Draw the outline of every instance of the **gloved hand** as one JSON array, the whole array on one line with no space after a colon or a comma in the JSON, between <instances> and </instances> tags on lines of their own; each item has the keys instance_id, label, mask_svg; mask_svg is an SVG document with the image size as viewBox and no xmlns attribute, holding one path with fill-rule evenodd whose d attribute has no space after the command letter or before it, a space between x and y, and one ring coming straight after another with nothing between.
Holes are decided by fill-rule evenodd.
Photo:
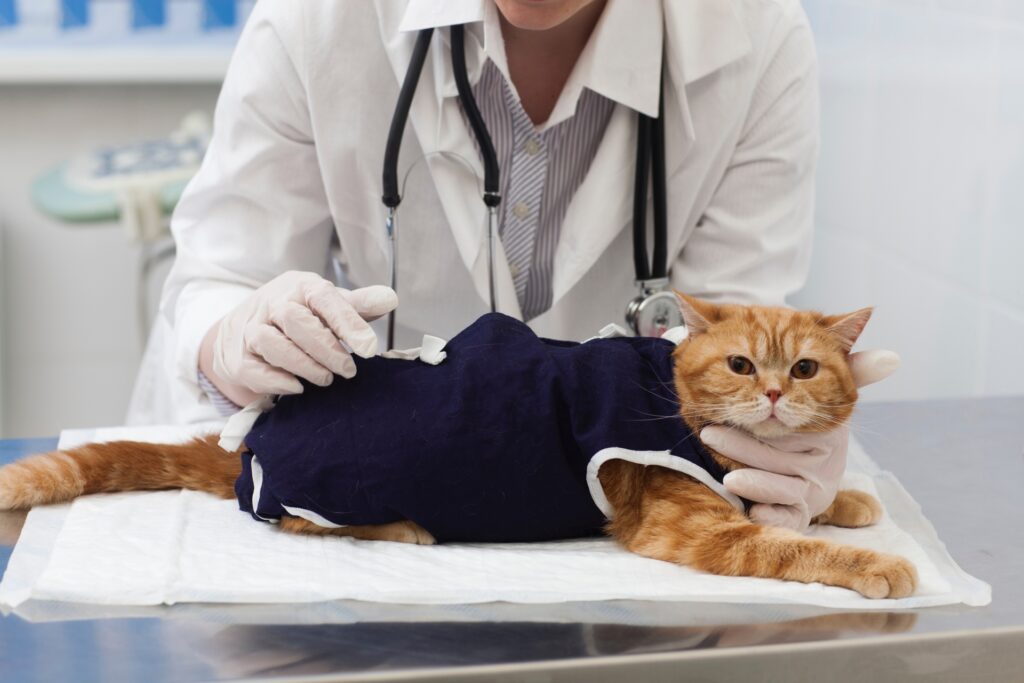
<instances>
[{"instance_id":1,"label":"gloved hand","mask_svg":"<svg viewBox=\"0 0 1024 683\"><path fill-rule=\"evenodd\" d=\"M299 377L319 386L328 386L336 374L349 379L356 374L356 367L348 349L364 358L377 354L378 340L368 322L388 313L398 305L397 293L385 286L372 286L351 291L336 287L333 283L314 273L289 271L266 283L218 323L207 337L211 346L214 377L210 378L226 396L239 405L245 405L262 395L302 393Z\"/></svg>"},{"instance_id":2,"label":"gloved hand","mask_svg":"<svg viewBox=\"0 0 1024 683\"><path fill-rule=\"evenodd\" d=\"M762 524L804 531L812 519L826 510L834 499L845 470L850 427L844 425L830 432L792 435L761 441L728 428L715 426L706 428L700 434L701 440L711 448L727 457L747 465L746 469L735 470L725 476L723 483L729 492L755 502L748 512L751 519ZM900 363L898 355L889 351L867 351L850 354L849 361L855 383L860 387L882 380L896 370Z\"/></svg>"}]
</instances>

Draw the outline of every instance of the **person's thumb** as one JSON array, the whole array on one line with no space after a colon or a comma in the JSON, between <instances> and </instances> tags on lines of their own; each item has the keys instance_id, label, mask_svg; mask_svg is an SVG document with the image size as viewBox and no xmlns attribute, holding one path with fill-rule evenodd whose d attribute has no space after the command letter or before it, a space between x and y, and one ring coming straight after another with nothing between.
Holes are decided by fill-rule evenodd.
<instances>
[{"instance_id":1,"label":"person's thumb","mask_svg":"<svg viewBox=\"0 0 1024 683\"><path fill-rule=\"evenodd\" d=\"M871 350L851 353L848 360L855 384L859 387L863 387L885 379L899 368L901 364L900 356L893 351L883 350Z\"/></svg>"},{"instance_id":2,"label":"person's thumb","mask_svg":"<svg viewBox=\"0 0 1024 683\"><path fill-rule=\"evenodd\" d=\"M398 306L398 298L396 292L389 287L381 285L375 285L349 291L343 289L339 290L352 307L366 320L371 321L389 313Z\"/></svg>"}]
</instances>

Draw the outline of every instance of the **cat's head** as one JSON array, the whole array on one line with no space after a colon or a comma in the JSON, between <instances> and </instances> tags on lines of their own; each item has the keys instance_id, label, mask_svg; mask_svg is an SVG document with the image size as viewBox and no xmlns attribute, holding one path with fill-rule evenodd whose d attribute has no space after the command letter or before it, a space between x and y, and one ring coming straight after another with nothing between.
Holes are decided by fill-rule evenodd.
<instances>
[{"instance_id":1,"label":"cat's head","mask_svg":"<svg viewBox=\"0 0 1024 683\"><path fill-rule=\"evenodd\" d=\"M826 316L816 312L754 306L718 305L680 294L680 303L689 334L675 352L675 382L684 419L695 430L709 424L729 424L761 437L774 437L796 432L828 431L848 419L858 396L848 363L848 354L873 312L869 307L846 315Z\"/></svg>"}]
</instances>

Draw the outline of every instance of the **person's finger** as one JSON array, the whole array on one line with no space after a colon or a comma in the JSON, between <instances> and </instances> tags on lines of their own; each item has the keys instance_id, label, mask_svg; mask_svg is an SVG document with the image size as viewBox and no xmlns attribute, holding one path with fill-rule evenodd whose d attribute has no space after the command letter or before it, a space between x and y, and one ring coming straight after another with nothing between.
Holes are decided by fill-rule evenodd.
<instances>
[{"instance_id":1,"label":"person's finger","mask_svg":"<svg viewBox=\"0 0 1024 683\"><path fill-rule=\"evenodd\" d=\"M335 373L349 379L355 375L356 367L351 355L343 347L331 331L326 327L321 319L300 303L288 301L271 312L270 319L279 329L303 351L319 364Z\"/></svg>"},{"instance_id":2,"label":"person's finger","mask_svg":"<svg viewBox=\"0 0 1024 683\"><path fill-rule=\"evenodd\" d=\"M760 470L740 469L728 473L723 479L723 483L727 490L743 498L759 503L794 505L804 503L809 485L805 479Z\"/></svg>"},{"instance_id":3,"label":"person's finger","mask_svg":"<svg viewBox=\"0 0 1024 683\"><path fill-rule=\"evenodd\" d=\"M367 358L376 355L378 347L377 336L369 325L348 301L342 290L325 281L310 287L306 292L306 301L312 311L320 317L337 337L351 348L353 352L362 357Z\"/></svg>"},{"instance_id":4,"label":"person's finger","mask_svg":"<svg viewBox=\"0 0 1024 683\"><path fill-rule=\"evenodd\" d=\"M311 358L280 330L272 325L265 324L256 326L254 330L247 330L246 338L249 349L255 354L261 357L270 365L293 374L319 386L328 386L333 380L335 374Z\"/></svg>"},{"instance_id":5,"label":"person's finger","mask_svg":"<svg viewBox=\"0 0 1024 683\"><path fill-rule=\"evenodd\" d=\"M722 426L710 426L703 429L700 434L701 441L711 448L736 460L752 466L789 474L797 474L804 471L810 462L807 458L820 458L826 456L834 440L842 438L842 433L848 429L845 425L840 425L828 432L802 433L794 433L778 437L759 439L735 429Z\"/></svg>"},{"instance_id":6,"label":"person's finger","mask_svg":"<svg viewBox=\"0 0 1024 683\"><path fill-rule=\"evenodd\" d=\"M891 375L900 367L901 363L899 355L892 351L884 350L871 350L851 353L848 358L849 365L855 384L860 388L880 381Z\"/></svg>"},{"instance_id":7,"label":"person's finger","mask_svg":"<svg viewBox=\"0 0 1024 683\"><path fill-rule=\"evenodd\" d=\"M784 505L774 505L758 504L752 506L748 514L751 520L762 525L783 528L801 532L809 528L809 516L799 507Z\"/></svg>"},{"instance_id":8,"label":"person's finger","mask_svg":"<svg viewBox=\"0 0 1024 683\"><path fill-rule=\"evenodd\" d=\"M303 393L303 385L293 374L271 366L261 358L248 352L239 364L242 377L238 382L250 391L260 395L287 395Z\"/></svg>"},{"instance_id":9,"label":"person's finger","mask_svg":"<svg viewBox=\"0 0 1024 683\"><path fill-rule=\"evenodd\" d=\"M389 287L381 285L375 285L352 290L341 290L342 294L352 306L365 320L370 321L377 319L397 308L399 302L396 292Z\"/></svg>"},{"instance_id":10,"label":"person's finger","mask_svg":"<svg viewBox=\"0 0 1024 683\"><path fill-rule=\"evenodd\" d=\"M806 461L801 459L808 457L805 453L795 453L777 448L733 429L716 426L703 428L700 434L701 441L714 450L727 457L752 467L769 470L785 474L797 474L802 471Z\"/></svg>"}]
</instances>

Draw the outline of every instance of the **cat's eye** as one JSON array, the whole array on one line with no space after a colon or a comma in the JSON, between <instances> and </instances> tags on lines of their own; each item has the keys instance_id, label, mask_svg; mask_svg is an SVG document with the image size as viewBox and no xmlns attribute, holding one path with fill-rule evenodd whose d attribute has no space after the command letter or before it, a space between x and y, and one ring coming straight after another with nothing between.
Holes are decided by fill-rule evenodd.
<instances>
[{"instance_id":1,"label":"cat's eye","mask_svg":"<svg viewBox=\"0 0 1024 683\"><path fill-rule=\"evenodd\" d=\"M728 358L728 363L730 368L734 373L742 375L749 375L754 374L754 365L750 360L742 356L732 356Z\"/></svg>"},{"instance_id":2,"label":"cat's eye","mask_svg":"<svg viewBox=\"0 0 1024 683\"><path fill-rule=\"evenodd\" d=\"M817 372L818 368L818 364L816 361L808 359L802 359L796 362L790 371L793 378L800 379L811 379Z\"/></svg>"}]
</instances>

